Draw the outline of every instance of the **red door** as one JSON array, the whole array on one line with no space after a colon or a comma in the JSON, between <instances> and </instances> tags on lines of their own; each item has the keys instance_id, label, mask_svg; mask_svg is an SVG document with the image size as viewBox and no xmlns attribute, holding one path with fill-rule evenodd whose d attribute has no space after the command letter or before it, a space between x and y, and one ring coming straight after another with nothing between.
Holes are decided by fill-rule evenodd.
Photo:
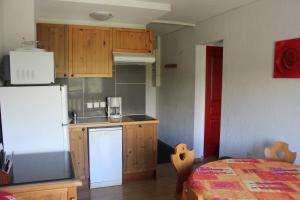
<instances>
[{"instance_id":1,"label":"red door","mask_svg":"<svg viewBox=\"0 0 300 200\"><path fill-rule=\"evenodd\" d=\"M206 83L205 116L204 139L204 157L215 156L219 156L220 136L221 108L222 86L222 75L223 53L223 47L218 47L208 46L206 50Z\"/></svg>"}]
</instances>

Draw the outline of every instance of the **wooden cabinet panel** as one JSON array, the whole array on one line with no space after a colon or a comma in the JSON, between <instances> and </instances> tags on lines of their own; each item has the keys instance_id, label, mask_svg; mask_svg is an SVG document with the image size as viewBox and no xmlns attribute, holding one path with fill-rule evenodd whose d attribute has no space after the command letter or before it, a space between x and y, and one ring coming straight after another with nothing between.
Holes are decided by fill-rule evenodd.
<instances>
[{"instance_id":1,"label":"wooden cabinet panel","mask_svg":"<svg viewBox=\"0 0 300 200\"><path fill-rule=\"evenodd\" d=\"M68 200L68 190L67 188L64 188L60 189L56 189L37 191L31 192L27 192L14 194L17 200Z\"/></svg>"},{"instance_id":2,"label":"wooden cabinet panel","mask_svg":"<svg viewBox=\"0 0 300 200\"><path fill-rule=\"evenodd\" d=\"M71 128L70 131L70 150L73 154L74 158L73 162L76 166L77 171L76 174L81 180L85 180L88 179L88 157L87 150L88 152L87 137L87 129L85 128Z\"/></svg>"},{"instance_id":3,"label":"wooden cabinet panel","mask_svg":"<svg viewBox=\"0 0 300 200\"><path fill-rule=\"evenodd\" d=\"M131 52L144 53L148 53L152 52L152 32L148 30L138 29L130 29L121 28L117 29L113 29L113 50L117 52Z\"/></svg>"},{"instance_id":4,"label":"wooden cabinet panel","mask_svg":"<svg viewBox=\"0 0 300 200\"><path fill-rule=\"evenodd\" d=\"M156 163L156 150L157 146L156 141L157 143L156 134L156 127L152 124L142 124L144 125L139 125L139 130L137 135L138 151L137 149L138 154L137 159L137 168L143 170L150 170L155 169Z\"/></svg>"},{"instance_id":5,"label":"wooden cabinet panel","mask_svg":"<svg viewBox=\"0 0 300 200\"><path fill-rule=\"evenodd\" d=\"M125 126L123 130L124 131L123 136L123 140L124 146L123 144L124 149L123 151L125 155L124 156L124 162L123 160L124 166L124 171L129 173L132 172L136 171L137 159L137 138L136 140L137 134L137 127L135 126Z\"/></svg>"},{"instance_id":6,"label":"wooden cabinet panel","mask_svg":"<svg viewBox=\"0 0 300 200\"><path fill-rule=\"evenodd\" d=\"M56 77L66 77L68 73L68 30L67 25L49 24L43 24L39 23L38 25L37 23L37 39L39 42L38 46L51 52L54 52L54 60L56 75Z\"/></svg>"},{"instance_id":7,"label":"wooden cabinet panel","mask_svg":"<svg viewBox=\"0 0 300 200\"><path fill-rule=\"evenodd\" d=\"M70 40L69 44L70 53L69 51L70 73L72 77L112 77L112 28L106 28L83 26L70 26L69 35Z\"/></svg>"},{"instance_id":8,"label":"wooden cabinet panel","mask_svg":"<svg viewBox=\"0 0 300 200\"><path fill-rule=\"evenodd\" d=\"M137 125L128 125L124 126L124 154L125 152L124 159L124 173L127 174L138 172L142 172L151 170L155 170L156 166L157 136L157 129L156 124L141 124Z\"/></svg>"}]
</instances>

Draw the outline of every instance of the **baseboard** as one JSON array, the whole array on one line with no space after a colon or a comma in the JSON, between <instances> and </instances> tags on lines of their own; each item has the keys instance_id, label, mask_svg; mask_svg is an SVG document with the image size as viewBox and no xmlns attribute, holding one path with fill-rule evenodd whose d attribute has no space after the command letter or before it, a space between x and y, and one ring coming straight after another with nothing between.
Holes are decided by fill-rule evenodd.
<instances>
[{"instance_id":1,"label":"baseboard","mask_svg":"<svg viewBox=\"0 0 300 200\"><path fill-rule=\"evenodd\" d=\"M152 171L147 171L132 173L128 173L123 175L123 182L126 182L124 183L135 180L150 179L155 179L156 177L156 170L150 170Z\"/></svg>"}]
</instances>

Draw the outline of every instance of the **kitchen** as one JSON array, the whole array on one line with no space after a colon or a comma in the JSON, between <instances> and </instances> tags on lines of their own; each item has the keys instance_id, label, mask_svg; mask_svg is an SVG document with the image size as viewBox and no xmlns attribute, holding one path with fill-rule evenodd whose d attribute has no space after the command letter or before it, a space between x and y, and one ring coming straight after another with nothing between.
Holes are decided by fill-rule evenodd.
<instances>
[{"instance_id":1,"label":"kitchen","mask_svg":"<svg viewBox=\"0 0 300 200\"><path fill-rule=\"evenodd\" d=\"M0 0L0 141L0 199L35 200L94 200L98 199L125 200L198 199L296 199L300 198L299 175L299 119L300 37L299 14L300 0L185 0ZM257 190L257 185L263 185L261 189Z\"/></svg>"},{"instance_id":2,"label":"kitchen","mask_svg":"<svg viewBox=\"0 0 300 200\"><path fill-rule=\"evenodd\" d=\"M43 23L36 23L36 31L37 41L24 41L7 55L3 57L1 65L3 86L0 90L2 140L6 154L13 154L12 180L18 180L17 166L20 155L29 157L35 154L41 156L47 152L69 152L74 167L72 180L80 180L80 184L76 181L76 187L82 184L81 188L97 188L124 184L128 181L139 179L155 178L156 174L157 150L157 129L159 121L152 116L146 116L146 87L155 87L153 79L149 74L155 67L155 54L153 50L153 38L152 31L144 29L122 28L83 25ZM28 179L24 181L3 184L2 190L11 192L18 198L31 199L25 191L20 192L17 185L34 184ZM41 177L36 183L53 180ZM103 17L101 13L95 17ZM49 193L45 192L45 199ZM40 199L44 198L41 194Z\"/></svg>"}]
</instances>

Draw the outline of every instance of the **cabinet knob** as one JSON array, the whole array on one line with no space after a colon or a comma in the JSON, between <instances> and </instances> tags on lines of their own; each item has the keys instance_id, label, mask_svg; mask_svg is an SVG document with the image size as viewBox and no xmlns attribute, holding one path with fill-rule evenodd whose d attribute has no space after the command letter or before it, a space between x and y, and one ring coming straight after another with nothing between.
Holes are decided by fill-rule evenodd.
<instances>
[{"instance_id":1,"label":"cabinet knob","mask_svg":"<svg viewBox=\"0 0 300 200\"><path fill-rule=\"evenodd\" d=\"M82 131L85 131L85 128L82 128Z\"/></svg>"},{"instance_id":2,"label":"cabinet knob","mask_svg":"<svg viewBox=\"0 0 300 200\"><path fill-rule=\"evenodd\" d=\"M64 74L64 77L68 76L66 75L68 74Z\"/></svg>"},{"instance_id":3,"label":"cabinet knob","mask_svg":"<svg viewBox=\"0 0 300 200\"><path fill-rule=\"evenodd\" d=\"M141 125L137 126L141 128L143 126Z\"/></svg>"},{"instance_id":4,"label":"cabinet knob","mask_svg":"<svg viewBox=\"0 0 300 200\"><path fill-rule=\"evenodd\" d=\"M71 77L74 77L74 74L71 74Z\"/></svg>"}]
</instances>

